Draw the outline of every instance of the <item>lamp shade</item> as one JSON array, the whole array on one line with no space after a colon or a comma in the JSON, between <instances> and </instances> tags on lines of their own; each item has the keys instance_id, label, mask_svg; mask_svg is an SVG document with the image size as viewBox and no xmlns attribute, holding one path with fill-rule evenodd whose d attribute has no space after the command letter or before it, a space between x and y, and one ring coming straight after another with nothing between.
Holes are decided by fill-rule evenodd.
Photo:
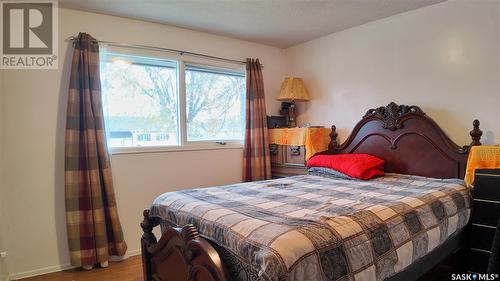
<instances>
[{"instance_id":1,"label":"lamp shade","mask_svg":"<svg viewBox=\"0 0 500 281\"><path fill-rule=\"evenodd\" d=\"M276 100L283 101L309 101L310 97L308 92L303 82L302 78L294 77L286 77L282 84L280 92Z\"/></svg>"}]
</instances>

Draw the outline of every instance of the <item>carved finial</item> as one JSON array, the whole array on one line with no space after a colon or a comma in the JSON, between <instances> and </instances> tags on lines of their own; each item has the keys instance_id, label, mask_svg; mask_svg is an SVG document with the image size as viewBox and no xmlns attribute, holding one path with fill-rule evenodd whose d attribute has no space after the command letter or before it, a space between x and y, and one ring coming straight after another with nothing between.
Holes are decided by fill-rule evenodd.
<instances>
[{"instance_id":1,"label":"carved finial","mask_svg":"<svg viewBox=\"0 0 500 281\"><path fill-rule=\"evenodd\" d=\"M332 151L336 150L339 146L337 139L338 135L338 134L336 131L336 126L334 125L332 125L330 135L329 133L330 139L329 150Z\"/></svg>"},{"instance_id":2,"label":"carved finial","mask_svg":"<svg viewBox=\"0 0 500 281\"><path fill-rule=\"evenodd\" d=\"M469 132L472 139L471 146L476 146L481 145L481 144L480 140L483 133L479 128L480 124L479 120L475 119L473 122L473 130Z\"/></svg>"},{"instance_id":3,"label":"carved finial","mask_svg":"<svg viewBox=\"0 0 500 281\"><path fill-rule=\"evenodd\" d=\"M158 242L155 236L152 231L153 231L154 226L155 228L159 223L159 219L157 218L151 218L150 215L150 210L146 208L143 212L143 216L144 218L142 222L140 223L141 227L143 230L142 240L150 244L154 244Z\"/></svg>"},{"instance_id":4,"label":"carved finial","mask_svg":"<svg viewBox=\"0 0 500 281\"><path fill-rule=\"evenodd\" d=\"M150 222L149 219L150 210L149 209L145 209L143 212L143 220L141 223L141 228L142 228L144 232L152 232L153 228L153 227Z\"/></svg>"},{"instance_id":5,"label":"carved finial","mask_svg":"<svg viewBox=\"0 0 500 281\"><path fill-rule=\"evenodd\" d=\"M420 115L424 116L425 114L418 106L398 105L392 101L391 103L384 107L384 106L373 109L368 110L363 118L375 118L380 119L383 123L383 128L394 131L403 127L403 117L404 117L410 114L416 115Z\"/></svg>"}]
</instances>

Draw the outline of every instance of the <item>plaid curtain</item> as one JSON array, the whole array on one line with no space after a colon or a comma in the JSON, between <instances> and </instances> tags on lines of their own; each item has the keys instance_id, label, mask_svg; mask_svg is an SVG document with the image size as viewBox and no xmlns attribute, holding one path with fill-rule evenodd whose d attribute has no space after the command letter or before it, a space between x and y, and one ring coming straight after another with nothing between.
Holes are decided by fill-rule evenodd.
<instances>
[{"instance_id":1,"label":"plaid curtain","mask_svg":"<svg viewBox=\"0 0 500 281\"><path fill-rule=\"evenodd\" d=\"M258 59L247 59L246 68L246 123L243 162L243 181L251 181L262 180L271 178L271 172L267 122L263 78L261 69L261 65Z\"/></svg>"},{"instance_id":2,"label":"plaid curtain","mask_svg":"<svg viewBox=\"0 0 500 281\"><path fill-rule=\"evenodd\" d=\"M67 115L65 149L65 190L67 226L71 264L75 266L87 266L108 261L109 255L123 256L127 249L117 211L114 192L110 163L105 136L99 68L99 48L96 40L86 33L80 33L74 45L67 109Z\"/></svg>"}]
</instances>

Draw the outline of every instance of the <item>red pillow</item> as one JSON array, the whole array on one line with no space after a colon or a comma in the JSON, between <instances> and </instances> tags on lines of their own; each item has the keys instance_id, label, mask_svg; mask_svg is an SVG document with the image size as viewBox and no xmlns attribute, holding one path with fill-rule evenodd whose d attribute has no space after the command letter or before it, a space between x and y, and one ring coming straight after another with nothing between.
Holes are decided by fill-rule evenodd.
<instances>
[{"instance_id":1,"label":"red pillow","mask_svg":"<svg viewBox=\"0 0 500 281\"><path fill-rule=\"evenodd\" d=\"M323 167L333 169L349 176L352 177L365 180L370 179L376 176L383 176L384 174L383 168L384 168L385 161L377 157L366 154L339 154L337 155L318 155L314 156L307 161L307 167Z\"/></svg>"}]
</instances>

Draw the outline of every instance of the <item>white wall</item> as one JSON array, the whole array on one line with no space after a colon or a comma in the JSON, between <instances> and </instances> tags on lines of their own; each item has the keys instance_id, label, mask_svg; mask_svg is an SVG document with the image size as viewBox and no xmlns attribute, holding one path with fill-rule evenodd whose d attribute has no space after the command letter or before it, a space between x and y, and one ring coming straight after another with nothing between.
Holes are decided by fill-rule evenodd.
<instances>
[{"instance_id":1,"label":"white wall","mask_svg":"<svg viewBox=\"0 0 500 281\"><path fill-rule=\"evenodd\" d=\"M368 108L387 104L391 101L403 104L413 104L421 106L423 110L440 124L453 140L460 144L470 143L469 134L473 118L479 118L484 132L483 141L500 143L500 1L491 0L457 1L452 0L394 16L333 34L286 49L289 73L303 77L313 100L307 104L301 103L297 106L302 110L298 123L310 122L314 125L336 125L340 130L340 138L344 139Z\"/></svg>"},{"instance_id":2,"label":"white wall","mask_svg":"<svg viewBox=\"0 0 500 281\"><path fill-rule=\"evenodd\" d=\"M5 215L5 201L4 190L6 187L3 183L4 170L3 151L3 122L4 124L3 118L0 118L0 252L3 252L5 250L4 233L6 216ZM7 276L7 272L6 261L0 258L0 280L5 280ZM3 106L3 95L1 90L0 92L0 116L2 116ZM0 90L2 83L3 77L0 73Z\"/></svg>"},{"instance_id":3,"label":"white wall","mask_svg":"<svg viewBox=\"0 0 500 281\"><path fill-rule=\"evenodd\" d=\"M62 9L59 13L59 69L54 71L40 70L2 70L1 96L4 104L0 119L3 123L3 135L7 137L2 144L4 169L2 184L1 198L5 200L8 219L1 229L5 236L5 250L9 252L8 263L9 274L16 277L60 269L69 263L65 224L64 189L64 133L66 100L72 49L64 39L82 30L101 40L133 43L174 48L243 60L247 57L258 57L265 66L263 71L270 112L277 111L278 105L274 101L285 73L284 51L276 48L224 37L156 24L122 18ZM241 178L242 149L115 155L112 160L118 206L126 240L132 253L139 250L141 211L148 206L156 196L164 192L190 187L215 185L238 182Z\"/></svg>"}]
</instances>

